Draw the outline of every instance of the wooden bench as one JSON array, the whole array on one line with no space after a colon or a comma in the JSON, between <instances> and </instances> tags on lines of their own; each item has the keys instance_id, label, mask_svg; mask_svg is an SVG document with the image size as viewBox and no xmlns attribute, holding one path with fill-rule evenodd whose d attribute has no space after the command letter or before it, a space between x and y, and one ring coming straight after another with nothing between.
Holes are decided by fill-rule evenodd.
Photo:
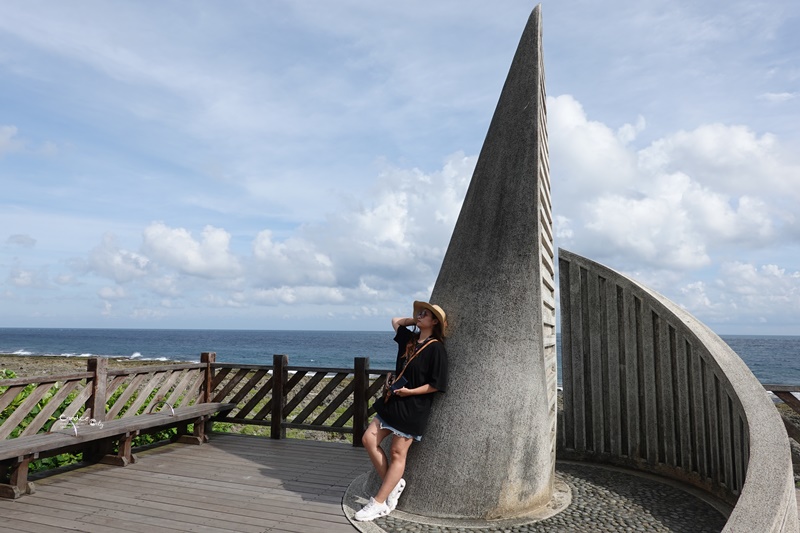
<instances>
[{"instance_id":1,"label":"wooden bench","mask_svg":"<svg viewBox=\"0 0 800 533\"><path fill-rule=\"evenodd\" d=\"M136 461L132 448L133 437L174 427L178 430L174 441L195 444L208 442L207 430L214 416L231 411L236 405L232 403L210 402L211 365L215 354L204 354L201 365L177 365L108 371L106 359L94 358L89 361L89 372L65 376L0 381L7 388L0 397L0 412L9 405L25 386L36 385L25 401L5 420L0 420L0 455L0 497L15 499L35 491L35 485L27 480L30 461L69 452L82 453L84 461L105 463L125 466ZM36 405L38 414L18 437L6 438ZM56 383L64 383L43 407L39 405L40 401ZM47 433L40 431L58 409L63 409ZM75 395L70 403L65 400L71 392ZM194 426L192 432L187 431L190 423ZM84 414L76 415L85 406ZM171 404L181 402L177 408ZM108 399L116 392L114 400ZM100 415L92 418L92 412Z\"/></svg>"}]
</instances>

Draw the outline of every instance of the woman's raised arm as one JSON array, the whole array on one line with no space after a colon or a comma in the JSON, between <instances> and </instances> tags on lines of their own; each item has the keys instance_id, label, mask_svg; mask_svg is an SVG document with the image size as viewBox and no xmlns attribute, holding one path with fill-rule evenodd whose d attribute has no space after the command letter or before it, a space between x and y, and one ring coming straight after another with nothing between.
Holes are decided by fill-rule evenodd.
<instances>
[{"instance_id":1,"label":"woman's raised arm","mask_svg":"<svg viewBox=\"0 0 800 533\"><path fill-rule=\"evenodd\" d=\"M395 332L399 327L403 326L403 327L415 325L417 321L413 318L409 317L396 317L392 319L392 327Z\"/></svg>"}]
</instances>

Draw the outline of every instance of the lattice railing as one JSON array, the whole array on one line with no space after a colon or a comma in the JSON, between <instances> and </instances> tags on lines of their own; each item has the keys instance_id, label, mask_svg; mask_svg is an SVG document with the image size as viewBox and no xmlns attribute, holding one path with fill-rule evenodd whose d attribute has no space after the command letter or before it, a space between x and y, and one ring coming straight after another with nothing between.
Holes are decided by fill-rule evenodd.
<instances>
[{"instance_id":1,"label":"lattice railing","mask_svg":"<svg viewBox=\"0 0 800 533\"><path fill-rule=\"evenodd\" d=\"M26 436L49 431L55 421L62 417L72 418L76 416L81 417L85 409L84 405L91 394L91 387L86 386L87 381L94 374L87 372L55 377L19 378L0 381L0 440L21 436Z\"/></svg>"},{"instance_id":2,"label":"lattice railing","mask_svg":"<svg viewBox=\"0 0 800 533\"><path fill-rule=\"evenodd\" d=\"M369 370L369 358L355 358L353 369L290 367L286 356L274 356L273 365L242 365L213 363L214 354L203 354L203 363L198 363L114 369L107 369L107 358L89 359L89 371L65 375L0 380L0 440L65 428L70 420L78 424L90 424L172 408L184 407L203 401L234 403L236 408L218 421L248 425L269 426L271 438L285 438L287 428L352 434L354 446L359 446L369 416L375 413L370 404L380 392L388 370Z\"/></svg>"},{"instance_id":3,"label":"lattice railing","mask_svg":"<svg viewBox=\"0 0 800 533\"><path fill-rule=\"evenodd\" d=\"M272 365L253 365L247 366L218 363L212 365L215 372L212 381L212 402L236 403L237 407L217 421L271 427L271 438L285 438L287 428L353 434L353 445L359 446L368 418L375 411L369 406L379 393L388 370L368 370L368 358L355 358L353 368L331 368L289 367L287 356L275 355Z\"/></svg>"},{"instance_id":4,"label":"lattice railing","mask_svg":"<svg viewBox=\"0 0 800 533\"><path fill-rule=\"evenodd\" d=\"M159 410L168 406L174 408L191 405L203 400L207 363L154 366L109 370L105 358L93 358L88 361L90 371L57 376L29 377L0 380L0 440L43 433L56 429L63 429L71 422L76 425L87 425Z\"/></svg>"}]
</instances>

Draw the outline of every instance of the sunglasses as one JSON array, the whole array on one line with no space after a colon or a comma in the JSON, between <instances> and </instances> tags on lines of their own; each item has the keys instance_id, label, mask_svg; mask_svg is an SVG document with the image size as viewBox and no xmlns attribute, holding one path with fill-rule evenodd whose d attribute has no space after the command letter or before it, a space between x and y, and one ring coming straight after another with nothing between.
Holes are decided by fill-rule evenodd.
<instances>
[{"instance_id":1,"label":"sunglasses","mask_svg":"<svg viewBox=\"0 0 800 533\"><path fill-rule=\"evenodd\" d=\"M419 311L416 316L417 319L421 319L427 316L431 315L431 314L428 310L424 309L424 310Z\"/></svg>"}]
</instances>

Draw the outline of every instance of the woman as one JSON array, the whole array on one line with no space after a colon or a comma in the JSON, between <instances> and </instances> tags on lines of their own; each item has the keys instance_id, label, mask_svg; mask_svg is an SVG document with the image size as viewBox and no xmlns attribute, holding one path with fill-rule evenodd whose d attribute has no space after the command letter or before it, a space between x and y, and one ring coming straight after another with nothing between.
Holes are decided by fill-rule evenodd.
<instances>
[{"instance_id":1,"label":"woman","mask_svg":"<svg viewBox=\"0 0 800 533\"><path fill-rule=\"evenodd\" d=\"M408 449L414 441L420 441L428 419L435 392L445 392L447 385L447 356L443 343L446 326L446 315L440 306L423 302L415 301L413 318L392 318L392 325L396 333L394 340L398 343L398 353L393 383L374 404L376 415L366 430L362 442L382 482L379 492L354 516L357 521L369 521L388 514L395 508L406 483L403 477ZM391 433L392 437L390 450L391 462L379 445ZM417 326L419 333L409 331L408 326Z\"/></svg>"}]
</instances>

